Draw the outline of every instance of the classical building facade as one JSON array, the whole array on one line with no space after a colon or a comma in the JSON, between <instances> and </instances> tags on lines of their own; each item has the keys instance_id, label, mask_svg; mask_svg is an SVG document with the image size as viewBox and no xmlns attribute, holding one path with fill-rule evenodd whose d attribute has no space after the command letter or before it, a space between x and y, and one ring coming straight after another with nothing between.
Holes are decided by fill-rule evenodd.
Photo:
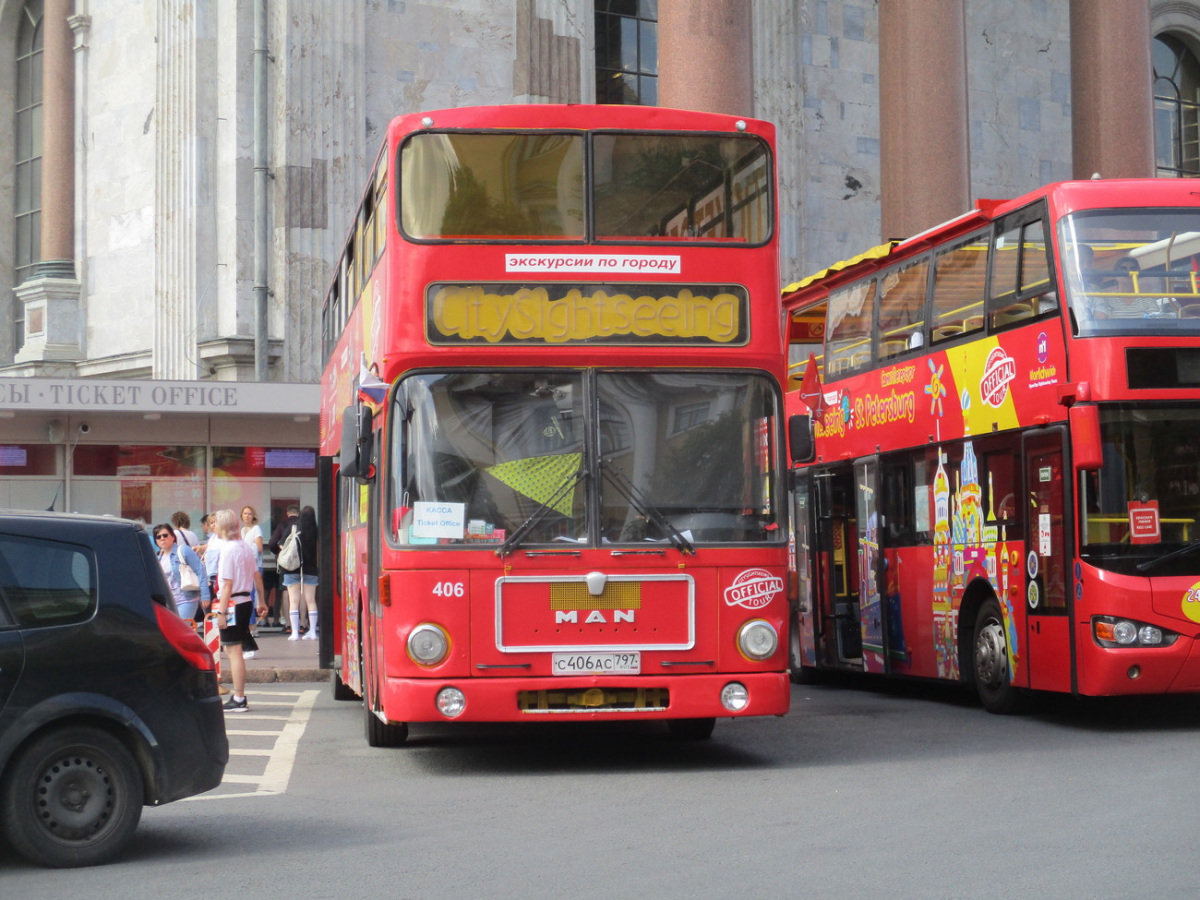
<instances>
[{"instance_id":1,"label":"classical building facade","mask_svg":"<svg viewBox=\"0 0 1200 900\"><path fill-rule=\"evenodd\" d=\"M779 129L780 226L784 277L790 281L887 238L909 234L963 211L978 197L1015 196L1049 181L1092 175L1200 175L1196 125L1200 3L1175 0L352 0L0 0L0 113L13 127L0 129L0 443L26 450L57 448L38 476L0 460L0 503L39 504L41 492L22 493L22 476L67 485L81 445L204 447L194 512L226 501L214 489L215 448L311 449L316 446L321 306L330 272L389 118L401 113L469 104L643 102L734 112L772 120ZM237 408L191 405L177 387L195 383L237 385ZM264 507L295 493L286 473L267 466L260 485L235 495ZM71 508L129 512L119 489ZM131 389L105 392L85 388L98 379Z\"/></svg>"}]
</instances>

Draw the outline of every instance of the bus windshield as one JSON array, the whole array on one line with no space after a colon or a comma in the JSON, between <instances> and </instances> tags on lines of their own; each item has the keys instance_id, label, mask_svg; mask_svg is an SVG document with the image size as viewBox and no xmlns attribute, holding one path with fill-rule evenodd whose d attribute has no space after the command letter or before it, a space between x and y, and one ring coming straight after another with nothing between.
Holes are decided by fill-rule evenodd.
<instances>
[{"instance_id":1,"label":"bus windshield","mask_svg":"<svg viewBox=\"0 0 1200 900\"><path fill-rule=\"evenodd\" d=\"M1169 407L1123 406L1102 408L1101 429L1104 452L1101 470L1085 473L1080 497L1082 557L1100 567L1128 574L1153 575L1176 575L1200 573L1200 463L1200 410Z\"/></svg>"},{"instance_id":2,"label":"bus windshield","mask_svg":"<svg viewBox=\"0 0 1200 900\"><path fill-rule=\"evenodd\" d=\"M421 133L407 140L401 152L400 214L404 235L419 240L583 241L589 237L585 211L588 198L594 221L589 234L597 241L715 241L757 245L769 239L772 205L767 144L747 135L646 134L604 133L592 135L592 179L585 179L585 136L580 133L490 133ZM589 199L585 183L594 186Z\"/></svg>"},{"instance_id":3,"label":"bus windshield","mask_svg":"<svg viewBox=\"0 0 1200 900\"><path fill-rule=\"evenodd\" d=\"M1080 335L1127 333L1173 334L1200 331L1200 209L1133 209L1084 212L1067 216L1060 225L1060 243L1066 283L1075 327Z\"/></svg>"},{"instance_id":4,"label":"bus windshield","mask_svg":"<svg viewBox=\"0 0 1200 900\"><path fill-rule=\"evenodd\" d=\"M403 545L449 545L508 550L515 532L521 544L655 543L683 548L706 543L780 541L772 466L777 400L768 377L746 373L542 371L418 373L403 380L395 393L388 494L391 499L391 539ZM599 409L598 428L585 429L585 409Z\"/></svg>"}]
</instances>

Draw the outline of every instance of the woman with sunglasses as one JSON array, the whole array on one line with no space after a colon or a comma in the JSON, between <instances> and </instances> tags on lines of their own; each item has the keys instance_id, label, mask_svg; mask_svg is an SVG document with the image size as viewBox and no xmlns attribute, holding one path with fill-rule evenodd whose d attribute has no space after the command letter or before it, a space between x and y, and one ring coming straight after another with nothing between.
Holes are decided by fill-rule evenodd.
<instances>
[{"instance_id":1,"label":"woman with sunglasses","mask_svg":"<svg viewBox=\"0 0 1200 900\"><path fill-rule=\"evenodd\" d=\"M152 529L160 565L175 600L180 618L195 620L201 603L206 606L210 603L209 587L204 565L193 549L184 542L178 542L173 527L169 524L158 524ZM183 591L179 571L181 561L187 564L195 573L199 582L199 591Z\"/></svg>"}]
</instances>

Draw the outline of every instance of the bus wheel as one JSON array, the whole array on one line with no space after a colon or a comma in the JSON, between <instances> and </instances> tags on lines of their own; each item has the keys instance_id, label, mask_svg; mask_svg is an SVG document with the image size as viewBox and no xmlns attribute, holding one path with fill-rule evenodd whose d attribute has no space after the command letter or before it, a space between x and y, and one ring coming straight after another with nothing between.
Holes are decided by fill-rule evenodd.
<instances>
[{"instance_id":1,"label":"bus wheel","mask_svg":"<svg viewBox=\"0 0 1200 900\"><path fill-rule=\"evenodd\" d=\"M696 718L694 719L674 719L668 720L668 726L671 736L677 740L696 741L709 739L714 731L715 723L715 718Z\"/></svg>"},{"instance_id":2,"label":"bus wheel","mask_svg":"<svg viewBox=\"0 0 1200 900\"><path fill-rule=\"evenodd\" d=\"M976 618L973 645L973 662L975 686L982 704L990 713L1003 714L1016 711L1021 697L1019 690L1011 684L1004 624L999 605L995 599L988 599L982 605Z\"/></svg>"},{"instance_id":3,"label":"bus wheel","mask_svg":"<svg viewBox=\"0 0 1200 900\"><path fill-rule=\"evenodd\" d=\"M380 719L370 707L364 697L363 707L365 712L365 735L369 746L374 747L390 748L402 746L406 742L408 735L408 723L386 723Z\"/></svg>"},{"instance_id":4,"label":"bus wheel","mask_svg":"<svg viewBox=\"0 0 1200 900\"><path fill-rule=\"evenodd\" d=\"M332 696L335 701L346 701L358 699L358 695L348 686L342 681L340 668L331 670L331 678Z\"/></svg>"}]
</instances>

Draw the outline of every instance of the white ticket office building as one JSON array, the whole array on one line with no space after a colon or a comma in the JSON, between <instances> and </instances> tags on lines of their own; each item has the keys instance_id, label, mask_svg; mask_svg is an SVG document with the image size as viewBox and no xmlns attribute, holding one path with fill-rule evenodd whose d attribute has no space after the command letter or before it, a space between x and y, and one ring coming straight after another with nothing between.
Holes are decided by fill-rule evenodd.
<instances>
[{"instance_id":1,"label":"white ticket office building","mask_svg":"<svg viewBox=\"0 0 1200 900\"><path fill-rule=\"evenodd\" d=\"M254 506L266 537L273 519L290 503L316 506L319 385L227 382L19 378L0 378L0 508L67 511L120 516L152 523L166 522L175 511L187 512L198 535L202 515L215 509Z\"/></svg>"}]
</instances>

